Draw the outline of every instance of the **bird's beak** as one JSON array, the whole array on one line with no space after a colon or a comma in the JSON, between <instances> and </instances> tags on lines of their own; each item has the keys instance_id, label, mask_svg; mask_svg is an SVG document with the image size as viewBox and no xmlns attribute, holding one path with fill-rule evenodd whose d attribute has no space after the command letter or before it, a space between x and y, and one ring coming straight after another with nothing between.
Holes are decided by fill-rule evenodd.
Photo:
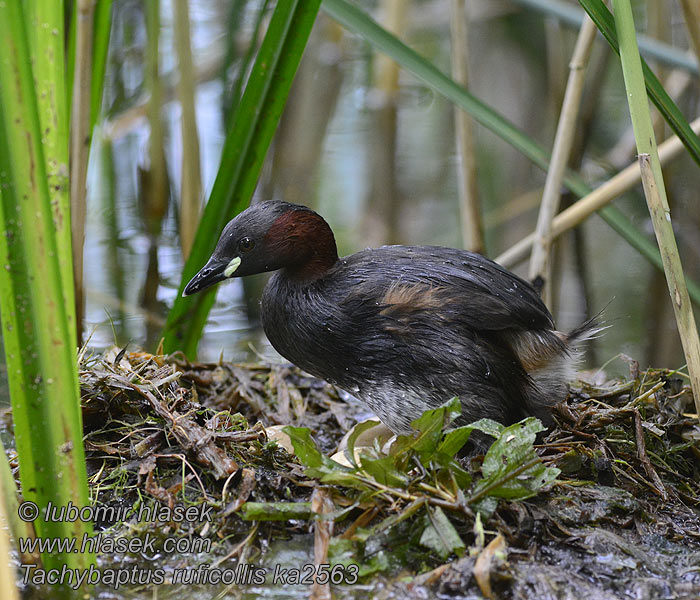
<instances>
[{"instance_id":1,"label":"bird's beak","mask_svg":"<svg viewBox=\"0 0 700 600\"><path fill-rule=\"evenodd\" d=\"M239 257L235 257L230 261L226 261L216 257L211 257L204 267L195 275L185 287L182 296L188 296L207 288L219 282L232 276L242 261Z\"/></svg>"}]
</instances>

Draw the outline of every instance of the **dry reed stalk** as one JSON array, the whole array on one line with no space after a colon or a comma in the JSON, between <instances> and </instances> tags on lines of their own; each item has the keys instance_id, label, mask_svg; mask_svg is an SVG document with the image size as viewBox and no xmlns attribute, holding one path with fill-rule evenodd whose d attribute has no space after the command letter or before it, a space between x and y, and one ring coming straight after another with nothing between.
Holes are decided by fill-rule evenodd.
<instances>
[{"instance_id":1,"label":"dry reed stalk","mask_svg":"<svg viewBox=\"0 0 700 600\"><path fill-rule=\"evenodd\" d=\"M182 254L185 261L189 255L199 221L201 202L201 177L199 141L196 120L195 101L196 85L191 46L190 21L188 7L188 0L174 0L174 10L175 44L178 58L179 72L177 91L181 109L182 162L181 171L180 212L180 237Z\"/></svg>"},{"instance_id":2,"label":"dry reed stalk","mask_svg":"<svg viewBox=\"0 0 700 600\"><path fill-rule=\"evenodd\" d=\"M375 130L370 141L371 173L370 194L368 200L366 220L368 245L378 245L382 243L400 243L400 234L398 224L400 213L401 200L397 186L396 144L398 120L399 65L387 55L381 53L376 55L373 77L373 126ZM399 38L403 35L410 6L408 0L381 0L379 8L381 16L380 21L385 28Z\"/></svg>"},{"instance_id":3,"label":"dry reed stalk","mask_svg":"<svg viewBox=\"0 0 700 600\"><path fill-rule=\"evenodd\" d=\"M550 255L552 242L552 222L559 209L562 182L573 144L576 124L584 85L586 69L598 28L587 15L580 30L569 67L570 71L567 83L559 121L555 137L550 165L548 170L536 228L530 263L529 276L532 281L539 276L544 283L543 291L545 303L550 307L552 302L551 269Z\"/></svg>"},{"instance_id":4,"label":"dry reed stalk","mask_svg":"<svg viewBox=\"0 0 700 600\"><path fill-rule=\"evenodd\" d=\"M456 128L456 140L458 161L459 199L462 239L464 247L473 252L484 253L485 250L482 219L478 191L473 127L472 118L455 104L454 113ZM451 24L452 74L454 80L468 90L468 17L465 7L465 0L451 0L450 6L451 14Z\"/></svg>"}]
</instances>

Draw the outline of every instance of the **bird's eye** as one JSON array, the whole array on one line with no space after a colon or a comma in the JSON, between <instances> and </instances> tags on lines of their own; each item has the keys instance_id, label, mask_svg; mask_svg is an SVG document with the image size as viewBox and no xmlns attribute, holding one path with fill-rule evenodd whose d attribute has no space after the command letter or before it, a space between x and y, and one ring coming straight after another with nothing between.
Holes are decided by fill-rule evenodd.
<instances>
[{"instance_id":1,"label":"bird's eye","mask_svg":"<svg viewBox=\"0 0 700 600\"><path fill-rule=\"evenodd\" d=\"M249 237L245 237L238 241L238 248L240 252L247 252L253 249L256 243Z\"/></svg>"}]
</instances>

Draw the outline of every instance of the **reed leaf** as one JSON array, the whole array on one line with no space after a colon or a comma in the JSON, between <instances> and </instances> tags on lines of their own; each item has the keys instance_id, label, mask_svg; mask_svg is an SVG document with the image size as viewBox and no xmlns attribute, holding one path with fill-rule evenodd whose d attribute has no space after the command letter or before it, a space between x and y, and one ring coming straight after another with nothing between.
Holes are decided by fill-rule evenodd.
<instances>
[{"instance_id":1,"label":"reed leaf","mask_svg":"<svg viewBox=\"0 0 700 600\"><path fill-rule=\"evenodd\" d=\"M19 457L24 498L44 507L50 502L64 506L71 502L78 506L88 505L88 500L75 351L69 329L73 306L65 303L57 240L45 165L56 158L47 154L45 161L38 107L23 2L2 2L0 7L0 82L0 199L0 301L0 307L16 442ZM68 537L79 538L90 531L89 524L46 521L41 517L34 521L38 536L49 538ZM90 554L70 553L66 554L46 554L42 557L45 568L57 568L64 564L72 568L84 568L93 560ZM41 71L45 65L41 60L36 66L37 82L52 75ZM63 28L59 23L58 38L62 39Z\"/></svg>"},{"instance_id":2,"label":"reed leaf","mask_svg":"<svg viewBox=\"0 0 700 600\"><path fill-rule=\"evenodd\" d=\"M224 144L220 167L193 243L192 250L183 270L178 296L168 316L164 336L164 348L166 352L181 350L190 357L194 357L199 339L215 297L215 289L183 298L181 293L187 283L205 263L213 251L218 235L226 222L249 205L266 154L278 122L320 5L320 0L290 0L277 3L242 97L236 109L232 125Z\"/></svg>"},{"instance_id":3,"label":"reed leaf","mask_svg":"<svg viewBox=\"0 0 700 600\"><path fill-rule=\"evenodd\" d=\"M63 31L64 5L63 0L28 0L25 4L25 15L35 82L49 192L53 209L64 302L74 304L73 267L71 256L69 173L68 147L65 143L69 129L68 111L66 105L64 41L59 32ZM72 346L77 347L76 330L72 312L68 317Z\"/></svg>"}]
</instances>

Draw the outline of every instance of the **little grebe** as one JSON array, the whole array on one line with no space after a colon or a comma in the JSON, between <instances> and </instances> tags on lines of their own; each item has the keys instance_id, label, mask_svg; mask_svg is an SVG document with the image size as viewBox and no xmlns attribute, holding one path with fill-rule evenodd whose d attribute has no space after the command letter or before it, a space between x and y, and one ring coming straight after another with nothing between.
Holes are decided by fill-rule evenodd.
<instances>
[{"instance_id":1,"label":"little grebe","mask_svg":"<svg viewBox=\"0 0 700 600\"><path fill-rule=\"evenodd\" d=\"M411 432L410 423L424 412L456 396L462 401L462 415L456 424L465 424L486 416L508 425L532 414L548 424L551 420L550 407L565 398L567 379L573 376L576 351L573 345L596 331L590 321L567 335L555 330L551 314L531 285L492 261L468 251L434 246L387 246L365 250L339 259L332 230L321 216L305 207L284 202L261 202L250 207L227 224L209 261L184 289L183 295L190 295L228 278L277 270L266 286L261 301L263 329L276 350L297 366L350 392L364 403L395 433Z\"/></svg>"}]
</instances>

